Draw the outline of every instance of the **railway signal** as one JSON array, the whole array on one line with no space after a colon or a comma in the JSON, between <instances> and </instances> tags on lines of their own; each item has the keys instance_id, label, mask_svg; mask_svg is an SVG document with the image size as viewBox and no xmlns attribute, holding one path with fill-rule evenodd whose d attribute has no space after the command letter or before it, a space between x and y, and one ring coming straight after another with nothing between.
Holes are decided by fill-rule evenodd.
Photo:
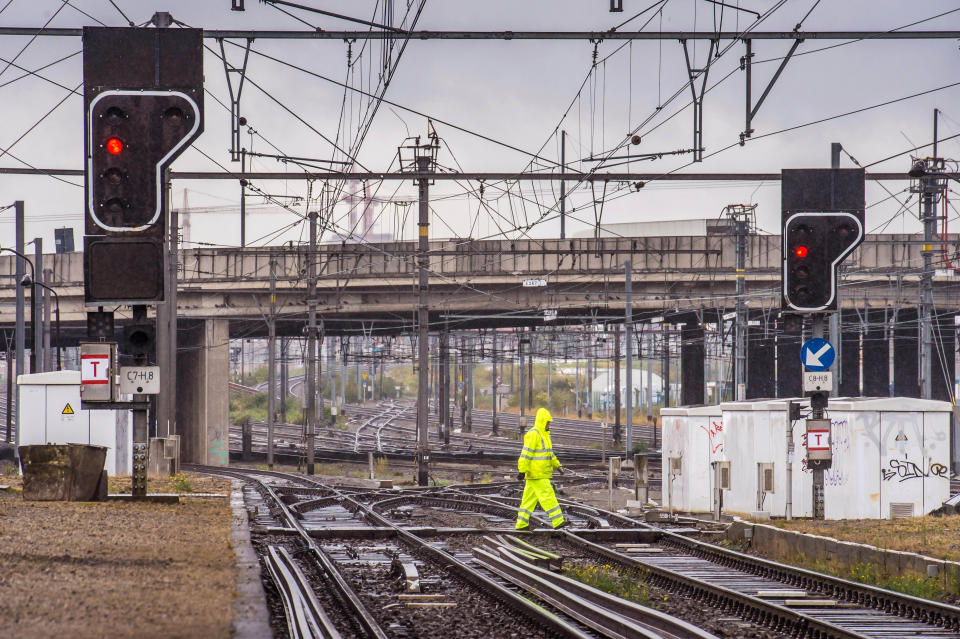
<instances>
[{"instance_id":1,"label":"railway signal","mask_svg":"<svg viewBox=\"0 0 960 639\"><path fill-rule=\"evenodd\" d=\"M781 188L782 200L782 294L784 311L805 314L829 312L837 308L838 271L841 264L864 240L864 171L860 169L784 169L782 173Z\"/></svg>"},{"instance_id":2,"label":"railway signal","mask_svg":"<svg viewBox=\"0 0 960 639\"><path fill-rule=\"evenodd\" d=\"M88 204L89 213L95 225L105 232L126 233L140 233L163 228L163 172L199 133L201 119L200 108L190 96L178 91L109 90L101 93L92 100L88 110L87 168Z\"/></svg>"},{"instance_id":3,"label":"railway signal","mask_svg":"<svg viewBox=\"0 0 960 639\"><path fill-rule=\"evenodd\" d=\"M801 355L804 368L804 392L810 396L811 415L806 421L808 436L808 465L813 470L812 497L814 519L824 518L824 470L830 467L829 420L823 418L834 380L829 369L835 356L832 345L823 339L825 314L838 308L838 273L840 265L864 240L865 174L863 169L816 169L783 170L781 182L782 208L782 298L785 311L812 316L812 338L802 346ZM834 167L839 163L839 145L833 145ZM813 436L819 444L815 447L809 444Z\"/></svg>"},{"instance_id":4,"label":"railway signal","mask_svg":"<svg viewBox=\"0 0 960 639\"><path fill-rule=\"evenodd\" d=\"M133 470L132 493L137 498L146 497L146 470L148 461L147 394L159 393L160 370L147 365L156 348L154 322L148 321L146 305L163 301L165 289L165 244L167 232L167 168L202 133L203 125L202 31L198 29L84 27L83 31L85 212L84 263L85 302L89 305L132 305L133 323L125 327L122 351L146 377L132 379L143 382L124 387L134 396L134 403L123 402L132 409ZM120 407L114 403L117 393L96 393L99 404L85 407ZM112 321L112 313L99 312L89 325L95 329Z\"/></svg>"},{"instance_id":5,"label":"railway signal","mask_svg":"<svg viewBox=\"0 0 960 639\"><path fill-rule=\"evenodd\" d=\"M862 242L864 234L862 223L854 214L845 212L831 213L794 213L785 221L783 229L783 303L792 310L802 312L820 312L837 309L837 289L838 267L851 252Z\"/></svg>"},{"instance_id":6,"label":"railway signal","mask_svg":"<svg viewBox=\"0 0 960 639\"><path fill-rule=\"evenodd\" d=\"M84 54L85 221L84 258L86 303L141 304L164 300L164 239L166 232L165 172L169 166L203 131L202 30L195 29L123 28L86 27L83 32Z\"/></svg>"}]
</instances>

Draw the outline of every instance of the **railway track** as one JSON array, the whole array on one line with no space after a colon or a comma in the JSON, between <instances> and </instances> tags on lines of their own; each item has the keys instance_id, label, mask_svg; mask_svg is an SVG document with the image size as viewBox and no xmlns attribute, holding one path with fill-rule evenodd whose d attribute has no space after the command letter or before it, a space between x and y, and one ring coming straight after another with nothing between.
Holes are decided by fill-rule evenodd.
<instances>
[{"instance_id":1,"label":"railway track","mask_svg":"<svg viewBox=\"0 0 960 639\"><path fill-rule=\"evenodd\" d=\"M281 595L286 613L287 625L290 636L295 639L310 639L314 638L333 639L341 639L342 636L314 593L307 578L294 561L290 554L284 547L270 545L265 561L273 581Z\"/></svg>"},{"instance_id":2,"label":"railway track","mask_svg":"<svg viewBox=\"0 0 960 639\"><path fill-rule=\"evenodd\" d=\"M607 563L648 575L649 582L684 596L696 598L774 629L786 629L791 636L846 639L919 637L940 639L960 637L960 608L770 561L693 539L687 535L656 527L592 507L593 519L600 518L618 526L628 526L656 534L642 542L618 529L614 542L590 541L576 529L562 534L562 541L547 550L589 563ZM487 495L490 501L515 508L519 500L505 495ZM569 501L561 500L561 505L575 517L584 515ZM595 527L588 516L588 526Z\"/></svg>"},{"instance_id":3,"label":"railway track","mask_svg":"<svg viewBox=\"0 0 960 639\"><path fill-rule=\"evenodd\" d=\"M277 547L294 539L328 561L319 563L329 581L335 569L346 586L340 592L354 593L385 636L426 637L449 629L449 607L465 623L456 632L463 637L529 636L534 637L618 637L706 639L716 636L658 612L634 606L619 607L611 600L607 609L596 602L609 597L598 591L589 593L553 574L540 577L555 585L550 597L542 597L535 586L508 577L470 557L445 548L443 541L421 539L419 530L396 523L404 499L425 503L444 498L423 490L393 491L332 488L303 477L281 473L199 467L194 470L238 478L246 482L248 501L256 510L254 537L263 534L267 541L258 543L273 562L310 553ZM288 585L306 582L310 571L302 570L303 578L284 579L278 590L293 591L284 607L287 620L317 618L330 621L308 621L301 624L324 632L337 631L335 619L343 623L344 611L328 612L302 588ZM504 521L512 521L514 511L459 491L455 493L460 503L472 501L472 509L482 514L498 513ZM375 628L365 627L359 636L380 636ZM287 570L294 573L299 566L286 562ZM276 537L285 537L288 541L277 544ZM490 485L490 491L506 486Z\"/></svg>"},{"instance_id":4,"label":"railway track","mask_svg":"<svg viewBox=\"0 0 960 639\"><path fill-rule=\"evenodd\" d=\"M627 546L635 555L627 556L620 549L570 536L587 560L611 562L623 568L641 570L648 574L650 582L685 596L712 603L773 628L785 628L794 636L847 639L920 637L931 638L960 637L960 610L954 607L771 562L705 544L669 532L654 544Z\"/></svg>"},{"instance_id":5,"label":"railway track","mask_svg":"<svg viewBox=\"0 0 960 639\"><path fill-rule=\"evenodd\" d=\"M441 591L435 600L470 608L470 596L492 597L534 626L564 636L693 636L653 625L662 621L644 620L638 608L586 589L555 573L557 559L565 565L606 565L682 600L692 599L726 621L734 618L754 635L846 639L881 639L911 637L941 639L960 637L960 608L777 563L723 548L692 537L697 530L658 527L618 514L567 500L560 501L572 526L564 531L551 531L540 517L532 525L542 528L517 539L512 530L520 484L514 482L407 489L333 488L299 477L298 484L273 489L295 519L324 541L326 552L354 584L373 569L382 588L398 578L422 582L428 589L439 588L436 575L453 574L474 593L458 604ZM533 600L552 615L550 622L536 616L519 600ZM260 521L265 530L280 524Z\"/></svg>"}]
</instances>

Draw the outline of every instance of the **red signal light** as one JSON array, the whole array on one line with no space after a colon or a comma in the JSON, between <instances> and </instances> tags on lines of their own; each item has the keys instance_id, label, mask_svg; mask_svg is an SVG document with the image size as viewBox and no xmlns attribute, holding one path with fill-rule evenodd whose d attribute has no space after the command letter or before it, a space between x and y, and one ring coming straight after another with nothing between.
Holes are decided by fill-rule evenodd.
<instances>
[{"instance_id":1,"label":"red signal light","mask_svg":"<svg viewBox=\"0 0 960 639\"><path fill-rule=\"evenodd\" d=\"M803 258L807 256L808 252L808 248L802 245L797 247L794 251L796 257Z\"/></svg>"},{"instance_id":2,"label":"red signal light","mask_svg":"<svg viewBox=\"0 0 960 639\"><path fill-rule=\"evenodd\" d=\"M106 150L112 155L117 155L122 152L124 147L123 142L119 138L115 137L111 137L106 140L105 145Z\"/></svg>"}]
</instances>

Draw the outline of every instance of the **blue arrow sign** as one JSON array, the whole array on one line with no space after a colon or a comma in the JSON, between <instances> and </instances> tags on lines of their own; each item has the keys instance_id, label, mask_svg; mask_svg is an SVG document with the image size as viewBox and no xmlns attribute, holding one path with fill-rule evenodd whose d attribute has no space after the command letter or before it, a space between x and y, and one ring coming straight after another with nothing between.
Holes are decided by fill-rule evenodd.
<instances>
[{"instance_id":1,"label":"blue arrow sign","mask_svg":"<svg viewBox=\"0 0 960 639\"><path fill-rule=\"evenodd\" d=\"M801 348L800 355L802 363L807 370L815 372L820 372L828 370L835 361L836 352L832 344L824 338L812 338L805 342Z\"/></svg>"}]
</instances>

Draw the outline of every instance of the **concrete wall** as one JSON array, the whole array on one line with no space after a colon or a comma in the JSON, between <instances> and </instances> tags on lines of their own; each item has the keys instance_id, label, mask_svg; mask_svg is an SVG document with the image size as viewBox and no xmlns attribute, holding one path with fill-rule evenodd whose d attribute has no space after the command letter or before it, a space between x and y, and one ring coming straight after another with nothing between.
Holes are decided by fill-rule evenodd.
<instances>
[{"instance_id":1,"label":"concrete wall","mask_svg":"<svg viewBox=\"0 0 960 639\"><path fill-rule=\"evenodd\" d=\"M228 465L228 454L229 402L227 388L229 372L229 324L227 320L203 320L180 332L177 360L177 426L181 437L183 462L210 465Z\"/></svg>"}]
</instances>

